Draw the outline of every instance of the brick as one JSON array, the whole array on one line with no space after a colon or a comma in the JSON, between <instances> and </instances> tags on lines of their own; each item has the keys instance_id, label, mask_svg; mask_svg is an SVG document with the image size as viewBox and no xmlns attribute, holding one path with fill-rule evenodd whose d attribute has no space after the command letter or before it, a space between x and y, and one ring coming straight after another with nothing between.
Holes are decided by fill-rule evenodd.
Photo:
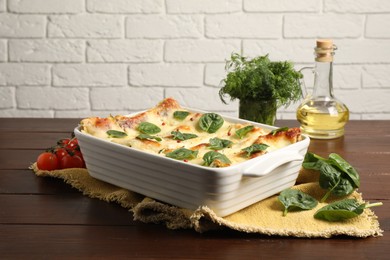
<instances>
[{"instance_id":1,"label":"brick","mask_svg":"<svg viewBox=\"0 0 390 260\"><path fill-rule=\"evenodd\" d=\"M16 99L18 108L25 109L83 109L88 108L89 104L89 90L86 88L64 88L42 87L19 87L16 91Z\"/></svg>"},{"instance_id":2,"label":"brick","mask_svg":"<svg viewBox=\"0 0 390 260\"><path fill-rule=\"evenodd\" d=\"M174 38L198 38L203 36L203 26L202 17L198 16L190 15L146 15L148 16L140 15L134 15L132 16L128 16L126 20L126 38L168 38L166 39Z\"/></svg>"},{"instance_id":3,"label":"brick","mask_svg":"<svg viewBox=\"0 0 390 260\"><path fill-rule=\"evenodd\" d=\"M240 42L239 40L174 40L165 42L165 60L171 62L223 62L230 57L231 52L236 52L240 53L241 49Z\"/></svg>"},{"instance_id":4,"label":"brick","mask_svg":"<svg viewBox=\"0 0 390 260\"><path fill-rule=\"evenodd\" d=\"M118 16L109 15L91 14L81 14L69 16L65 15L59 16L49 16L48 33L48 37L59 38L118 38L122 37L123 26L122 17Z\"/></svg>"},{"instance_id":5,"label":"brick","mask_svg":"<svg viewBox=\"0 0 390 260\"><path fill-rule=\"evenodd\" d=\"M287 39L283 40L243 40L243 55L250 57L262 56L268 54L271 60L287 60L292 61L295 63L314 63L314 54L315 40Z\"/></svg>"},{"instance_id":6,"label":"brick","mask_svg":"<svg viewBox=\"0 0 390 260\"><path fill-rule=\"evenodd\" d=\"M365 30L365 36L368 38L390 38L390 14L380 14L376 15L367 15L366 25Z\"/></svg>"},{"instance_id":7,"label":"brick","mask_svg":"<svg viewBox=\"0 0 390 260\"><path fill-rule=\"evenodd\" d=\"M226 38L230 37L235 38L279 38L282 34L282 15L276 14L232 14L226 15L220 15L206 16L205 21L205 35L210 38Z\"/></svg>"},{"instance_id":8,"label":"brick","mask_svg":"<svg viewBox=\"0 0 390 260\"><path fill-rule=\"evenodd\" d=\"M30 38L45 37L46 18L44 16L32 15L18 15L12 14L4 13L0 15L0 37L9 38Z\"/></svg>"},{"instance_id":9,"label":"brick","mask_svg":"<svg viewBox=\"0 0 390 260\"><path fill-rule=\"evenodd\" d=\"M213 64L207 64L205 68L205 85L210 86L220 87L221 85L221 81L226 78L227 73L225 70L225 63L217 63Z\"/></svg>"},{"instance_id":10,"label":"brick","mask_svg":"<svg viewBox=\"0 0 390 260\"><path fill-rule=\"evenodd\" d=\"M336 64L333 68L333 85L335 89L360 89L362 84L362 67L359 65L338 65Z\"/></svg>"},{"instance_id":11,"label":"brick","mask_svg":"<svg viewBox=\"0 0 390 260\"><path fill-rule=\"evenodd\" d=\"M153 107L164 98L164 92L163 88L145 87L147 88L141 87L142 88L134 87L123 87L121 88L105 88L93 89L91 92L91 108L94 110L142 110L147 109ZM111 98L106 98L109 96Z\"/></svg>"},{"instance_id":12,"label":"brick","mask_svg":"<svg viewBox=\"0 0 390 260\"><path fill-rule=\"evenodd\" d=\"M0 87L0 109L4 109L11 108L15 107L14 101L15 97L15 91L13 87L2 87L4 86Z\"/></svg>"},{"instance_id":13,"label":"brick","mask_svg":"<svg viewBox=\"0 0 390 260\"><path fill-rule=\"evenodd\" d=\"M80 62L84 61L85 54L84 53L85 46L84 41L78 40L9 40L9 57L10 61L23 62Z\"/></svg>"},{"instance_id":14,"label":"brick","mask_svg":"<svg viewBox=\"0 0 390 260\"><path fill-rule=\"evenodd\" d=\"M366 113L368 114L363 114L361 119L366 120L390 120L390 113L376 113L370 114L372 113Z\"/></svg>"},{"instance_id":15,"label":"brick","mask_svg":"<svg viewBox=\"0 0 390 260\"><path fill-rule=\"evenodd\" d=\"M79 13L84 11L84 0L65 0L67 1L59 0L8 0L8 8L10 12L17 13L45 13L49 14L58 13Z\"/></svg>"},{"instance_id":16,"label":"brick","mask_svg":"<svg viewBox=\"0 0 390 260\"><path fill-rule=\"evenodd\" d=\"M166 96L175 98L182 106L191 107L189 108L199 109L207 111L236 111L238 107L238 100L231 102L229 101L227 105L223 103L220 99L218 92L219 92L219 88L207 87L202 87L200 88L188 88L184 89L180 88L172 88L166 89Z\"/></svg>"},{"instance_id":17,"label":"brick","mask_svg":"<svg viewBox=\"0 0 390 260\"><path fill-rule=\"evenodd\" d=\"M0 110L0 117L13 118L52 118L54 114L53 111L49 110L25 110L11 109L8 109L4 110Z\"/></svg>"},{"instance_id":18,"label":"brick","mask_svg":"<svg viewBox=\"0 0 390 260\"><path fill-rule=\"evenodd\" d=\"M271 1L267 0L243 0L243 6L245 11L250 12L308 12L316 12L320 11L321 4L320 0L313 0L309 1L305 0L275 0Z\"/></svg>"},{"instance_id":19,"label":"brick","mask_svg":"<svg viewBox=\"0 0 390 260\"><path fill-rule=\"evenodd\" d=\"M0 62L6 61L7 59L7 44L5 40L0 40Z\"/></svg>"},{"instance_id":20,"label":"brick","mask_svg":"<svg viewBox=\"0 0 390 260\"><path fill-rule=\"evenodd\" d=\"M0 13L3 12L7 11L6 10L6 0L0 0Z\"/></svg>"},{"instance_id":21,"label":"brick","mask_svg":"<svg viewBox=\"0 0 390 260\"><path fill-rule=\"evenodd\" d=\"M192 87L201 86L203 83L203 65L193 64L141 64L137 65L130 65L129 74L129 79L130 85L141 86L155 86L176 87L174 86Z\"/></svg>"},{"instance_id":22,"label":"brick","mask_svg":"<svg viewBox=\"0 0 390 260\"><path fill-rule=\"evenodd\" d=\"M203 13L207 14L218 13L227 13L238 12L242 10L242 5L241 0L215 0L211 1L207 0L166 0L166 5L167 13Z\"/></svg>"},{"instance_id":23,"label":"brick","mask_svg":"<svg viewBox=\"0 0 390 260\"><path fill-rule=\"evenodd\" d=\"M87 42L87 60L91 62L155 62L162 61L163 53L163 45L162 41L156 40L92 40Z\"/></svg>"},{"instance_id":24,"label":"brick","mask_svg":"<svg viewBox=\"0 0 390 260\"><path fill-rule=\"evenodd\" d=\"M164 0L134 0L130 1L126 0L109 0L111 1L103 0L87 0L87 10L91 12L100 13L142 13L146 14L157 13L161 13L164 9Z\"/></svg>"},{"instance_id":25,"label":"brick","mask_svg":"<svg viewBox=\"0 0 390 260\"><path fill-rule=\"evenodd\" d=\"M348 90L342 91L341 90L336 93L336 97L346 104L349 109L352 113L389 113L390 109L390 105L388 101L390 100L390 89L378 90L380 89L365 89L357 91L352 91Z\"/></svg>"},{"instance_id":26,"label":"brick","mask_svg":"<svg viewBox=\"0 0 390 260\"><path fill-rule=\"evenodd\" d=\"M50 68L48 65L38 64L28 64L6 63L0 63L0 85L16 86L21 85L46 85L50 84Z\"/></svg>"},{"instance_id":27,"label":"brick","mask_svg":"<svg viewBox=\"0 0 390 260\"><path fill-rule=\"evenodd\" d=\"M387 50L390 44L390 40L380 39L373 40L371 39L363 39L353 40L341 39L334 42L338 47L335 57L335 63L341 64L368 63L390 63L390 52L383 50Z\"/></svg>"},{"instance_id":28,"label":"brick","mask_svg":"<svg viewBox=\"0 0 390 260\"><path fill-rule=\"evenodd\" d=\"M364 16L351 14L328 14L318 15L308 14L304 15L296 14L289 14L284 16L284 36L288 38L356 38L362 36L362 30L364 22Z\"/></svg>"},{"instance_id":29,"label":"brick","mask_svg":"<svg viewBox=\"0 0 390 260\"><path fill-rule=\"evenodd\" d=\"M63 64L53 65L53 86L72 86L76 87L83 86L120 86L127 85L127 70L125 65L119 64L73 64L65 65Z\"/></svg>"},{"instance_id":30,"label":"brick","mask_svg":"<svg viewBox=\"0 0 390 260\"><path fill-rule=\"evenodd\" d=\"M390 65L386 64L380 65L365 65L363 68L363 74L362 78L363 84L363 88L390 88Z\"/></svg>"},{"instance_id":31,"label":"brick","mask_svg":"<svg viewBox=\"0 0 390 260\"><path fill-rule=\"evenodd\" d=\"M361 14L367 13L390 12L390 1L386 0L369 0L371 1L363 0L324 0L324 12L349 13L363 13Z\"/></svg>"}]
</instances>

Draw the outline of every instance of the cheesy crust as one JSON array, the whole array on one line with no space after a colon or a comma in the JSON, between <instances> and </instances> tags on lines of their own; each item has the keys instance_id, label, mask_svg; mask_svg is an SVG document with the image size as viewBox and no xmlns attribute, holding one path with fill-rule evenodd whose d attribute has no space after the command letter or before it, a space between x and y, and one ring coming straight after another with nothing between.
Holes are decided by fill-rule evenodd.
<instances>
[{"instance_id":1,"label":"cheesy crust","mask_svg":"<svg viewBox=\"0 0 390 260\"><path fill-rule=\"evenodd\" d=\"M189 111L183 108L172 98L166 98L155 107L144 112L131 116L116 115L105 118L92 117L81 120L80 127L82 132L106 140L147 152L176 159L195 164L212 167L225 167L246 161L297 142L301 140L301 133L299 128L283 128L272 131L249 124L239 124L226 121L214 113L203 114Z\"/></svg>"}]
</instances>

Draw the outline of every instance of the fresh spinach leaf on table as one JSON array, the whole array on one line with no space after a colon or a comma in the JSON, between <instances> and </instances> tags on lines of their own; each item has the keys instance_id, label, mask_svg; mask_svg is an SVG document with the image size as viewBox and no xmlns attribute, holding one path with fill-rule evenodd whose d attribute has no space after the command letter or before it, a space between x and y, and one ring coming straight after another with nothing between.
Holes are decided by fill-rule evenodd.
<instances>
[{"instance_id":1,"label":"fresh spinach leaf on table","mask_svg":"<svg viewBox=\"0 0 390 260\"><path fill-rule=\"evenodd\" d=\"M316 199L309 195L299 190L291 189L287 189L283 191L282 191L278 197L278 199L282 204L284 207L283 216L286 216L289 210L307 210L315 208L317 206L318 202Z\"/></svg>"},{"instance_id":2,"label":"fresh spinach leaf on table","mask_svg":"<svg viewBox=\"0 0 390 260\"><path fill-rule=\"evenodd\" d=\"M365 203L360 203L355 199L346 199L337 201L323 207L317 211L314 215L315 218L324 220L332 222L337 221L341 221L352 218L356 217L363 213L364 209L377 206L383 205L383 203L381 202L369 204Z\"/></svg>"}]
</instances>

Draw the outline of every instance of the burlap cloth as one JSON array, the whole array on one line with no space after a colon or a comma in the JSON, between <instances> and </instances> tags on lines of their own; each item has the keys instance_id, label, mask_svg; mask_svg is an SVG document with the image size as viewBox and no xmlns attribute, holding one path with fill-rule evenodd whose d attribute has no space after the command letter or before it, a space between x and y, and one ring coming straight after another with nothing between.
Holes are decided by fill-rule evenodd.
<instances>
[{"instance_id":1,"label":"burlap cloth","mask_svg":"<svg viewBox=\"0 0 390 260\"><path fill-rule=\"evenodd\" d=\"M226 217L218 217L210 208L203 206L193 211L172 206L116 186L98 180L90 176L86 169L69 169L50 171L40 171L34 163L31 167L37 176L48 176L62 179L68 184L92 198L96 198L109 202L115 202L128 209L133 213L134 220L138 220L147 223L156 223L163 224L170 229L193 229L199 232L203 232L208 230L228 228L242 232L269 235L303 237L321 237L328 238L333 236L342 235L357 237L382 236L383 230L380 229L377 217L372 210L366 209L362 215L346 221L334 223L318 220L313 217L314 212L327 203L321 203L313 210L289 212L285 217L281 215L283 208L276 196L261 201ZM324 195L325 191L320 188L317 183L318 176L313 172L301 170L297 183L294 187L319 199ZM363 201L362 195L356 191L349 196Z\"/></svg>"}]
</instances>

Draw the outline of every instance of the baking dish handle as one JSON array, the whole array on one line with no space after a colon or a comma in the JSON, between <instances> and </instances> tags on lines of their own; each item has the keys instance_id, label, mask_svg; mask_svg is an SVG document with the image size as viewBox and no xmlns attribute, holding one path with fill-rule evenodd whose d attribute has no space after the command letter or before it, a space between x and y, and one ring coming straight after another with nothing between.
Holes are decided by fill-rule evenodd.
<instances>
[{"instance_id":1,"label":"baking dish handle","mask_svg":"<svg viewBox=\"0 0 390 260\"><path fill-rule=\"evenodd\" d=\"M295 151L286 151L284 152L279 152L267 159L266 164L263 160L260 164L259 162L261 168L260 169L258 164L256 164L251 167L243 171L243 176L248 177L261 177L266 175L270 173L278 167L284 164L294 161L299 161L303 160L303 156L297 152Z\"/></svg>"}]
</instances>

